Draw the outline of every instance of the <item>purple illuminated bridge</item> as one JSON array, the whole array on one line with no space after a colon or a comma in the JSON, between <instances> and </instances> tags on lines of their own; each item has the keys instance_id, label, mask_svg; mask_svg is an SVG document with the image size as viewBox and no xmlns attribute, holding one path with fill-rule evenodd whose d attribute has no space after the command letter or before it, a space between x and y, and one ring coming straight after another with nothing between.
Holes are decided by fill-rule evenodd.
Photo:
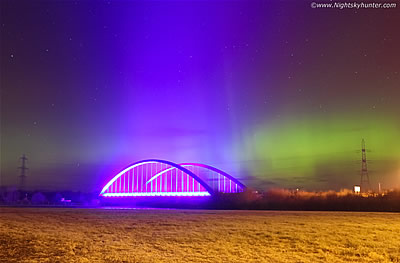
<instances>
[{"instance_id":1,"label":"purple illuminated bridge","mask_svg":"<svg viewBox=\"0 0 400 263\"><path fill-rule=\"evenodd\" d=\"M195 163L184 163L178 164L163 160L150 159L137 162L124 169L116 175L105 185L99 196L108 197L133 197L156 196L210 196L216 193L236 193L243 192L245 186L236 179L224 172L216 168L207 165Z\"/></svg>"}]
</instances>

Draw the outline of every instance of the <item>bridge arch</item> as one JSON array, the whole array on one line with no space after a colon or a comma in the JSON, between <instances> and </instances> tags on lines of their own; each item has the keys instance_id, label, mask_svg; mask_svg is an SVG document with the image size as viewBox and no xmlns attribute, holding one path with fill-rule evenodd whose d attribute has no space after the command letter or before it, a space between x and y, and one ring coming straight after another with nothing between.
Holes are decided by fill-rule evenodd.
<instances>
[{"instance_id":1,"label":"bridge arch","mask_svg":"<svg viewBox=\"0 0 400 263\"><path fill-rule=\"evenodd\" d=\"M215 192L234 193L243 192L245 189L247 187L238 180L227 173L219 169L212 166L200 163L180 163L179 165L186 168L194 173L210 186ZM202 168L201 170L197 168Z\"/></svg>"},{"instance_id":2,"label":"bridge arch","mask_svg":"<svg viewBox=\"0 0 400 263\"><path fill-rule=\"evenodd\" d=\"M121 171L110 180L103 188L99 196L110 197L147 196L210 196L214 192L212 188L198 176L188 169L170 161L155 159L149 159L133 163ZM162 175L155 178L153 177L156 175Z\"/></svg>"}]
</instances>

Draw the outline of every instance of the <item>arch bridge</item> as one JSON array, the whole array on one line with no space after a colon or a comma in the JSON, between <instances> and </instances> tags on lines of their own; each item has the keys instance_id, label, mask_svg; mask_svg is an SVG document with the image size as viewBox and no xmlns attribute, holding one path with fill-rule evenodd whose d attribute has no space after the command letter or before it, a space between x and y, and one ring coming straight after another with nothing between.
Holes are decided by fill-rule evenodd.
<instances>
[{"instance_id":1,"label":"arch bridge","mask_svg":"<svg viewBox=\"0 0 400 263\"><path fill-rule=\"evenodd\" d=\"M235 178L224 172L214 167L208 165L196 163L185 163L177 164L169 161L153 159L144 160L131 164L116 175L103 187L100 196L107 197L133 197L156 196L210 196L216 193L238 193L244 191L245 186Z\"/></svg>"}]
</instances>

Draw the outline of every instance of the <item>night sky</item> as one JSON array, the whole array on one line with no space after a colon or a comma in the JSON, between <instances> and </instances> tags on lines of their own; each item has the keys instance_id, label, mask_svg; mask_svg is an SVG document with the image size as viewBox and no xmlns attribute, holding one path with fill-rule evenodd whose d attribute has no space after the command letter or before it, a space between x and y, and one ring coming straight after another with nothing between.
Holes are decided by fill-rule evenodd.
<instances>
[{"instance_id":1,"label":"night sky","mask_svg":"<svg viewBox=\"0 0 400 263\"><path fill-rule=\"evenodd\" d=\"M19 158L24 152L29 159L27 185L32 189L63 189L96 191L117 172L131 163L148 158L158 158L178 162L198 162L216 166L241 180L245 184L260 190L275 187L299 188L313 190L351 188L360 181L361 156L361 138L367 141L371 185L376 188L379 181L384 188L400 187L400 6L393 9L312 9L309 1L142 1L73 2L69 1L1 1L1 185L17 185Z\"/></svg>"}]
</instances>

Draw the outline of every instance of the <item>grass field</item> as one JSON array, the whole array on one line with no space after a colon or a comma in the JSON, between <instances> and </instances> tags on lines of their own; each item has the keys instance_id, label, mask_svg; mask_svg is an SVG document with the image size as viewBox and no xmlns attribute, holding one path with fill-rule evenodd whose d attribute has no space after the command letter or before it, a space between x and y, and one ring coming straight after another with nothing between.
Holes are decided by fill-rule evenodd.
<instances>
[{"instance_id":1,"label":"grass field","mask_svg":"<svg viewBox=\"0 0 400 263\"><path fill-rule=\"evenodd\" d=\"M400 262L400 214L390 213L311 212L269 211L154 210L125 210L42 208L0 208L0 262L350 262Z\"/></svg>"}]
</instances>

